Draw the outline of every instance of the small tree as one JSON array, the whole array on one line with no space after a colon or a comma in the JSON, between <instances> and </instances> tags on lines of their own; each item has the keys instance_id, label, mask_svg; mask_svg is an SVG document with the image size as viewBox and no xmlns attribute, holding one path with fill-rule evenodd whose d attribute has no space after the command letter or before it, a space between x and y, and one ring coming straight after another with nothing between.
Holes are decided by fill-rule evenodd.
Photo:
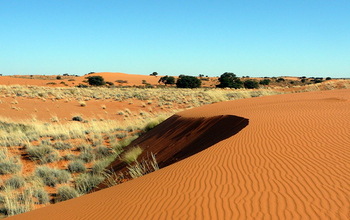
<instances>
[{"instance_id":1,"label":"small tree","mask_svg":"<svg viewBox=\"0 0 350 220\"><path fill-rule=\"evenodd\" d=\"M175 78L173 76L169 76L171 77L168 77L165 84L168 85L166 84L174 85L175 83Z\"/></svg>"},{"instance_id":2,"label":"small tree","mask_svg":"<svg viewBox=\"0 0 350 220\"><path fill-rule=\"evenodd\" d=\"M253 80L246 80L244 83L244 87L250 89L254 89L259 87L259 85L257 81Z\"/></svg>"},{"instance_id":3,"label":"small tree","mask_svg":"<svg viewBox=\"0 0 350 220\"><path fill-rule=\"evenodd\" d=\"M281 77L276 80L277 83L282 82L286 81L285 80L285 79Z\"/></svg>"},{"instance_id":4,"label":"small tree","mask_svg":"<svg viewBox=\"0 0 350 220\"><path fill-rule=\"evenodd\" d=\"M272 82L268 79L263 79L265 80L260 80L259 84L264 85L269 85L270 82Z\"/></svg>"},{"instance_id":5,"label":"small tree","mask_svg":"<svg viewBox=\"0 0 350 220\"><path fill-rule=\"evenodd\" d=\"M222 88L227 88L225 87L234 88L241 88L243 87L243 83L234 73L226 72L225 72L218 79L220 83L217 87Z\"/></svg>"},{"instance_id":6,"label":"small tree","mask_svg":"<svg viewBox=\"0 0 350 220\"><path fill-rule=\"evenodd\" d=\"M86 78L88 79L88 84L92 86L99 86L104 85L106 84L103 77L101 76L91 76Z\"/></svg>"},{"instance_id":7,"label":"small tree","mask_svg":"<svg viewBox=\"0 0 350 220\"><path fill-rule=\"evenodd\" d=\"M57 76L56 78L57 80L61 80L62 77L61 76Z\"/></svg>"},{"instance_id":8,"label":"small tree","mask_svg":"<svg viewBox=\"0 0 350 220\"><path fill-rule=\"evenodd\" d=\"M163 83L166 85L171 85L175 84L175 78L171 76L166 76L168 75L161 77L158 81L158 83L162 82Z\"/></svg>"},{"instance_id":9,"label":"small tree","mask_svg":"<svg viewBox=\"0 0 350 220\"><path fill-rule=\"evenodd\" d=\"M153 74L149 74L152 76L157 76L159 74L156 72L151 73Z\"/></svg>"},{"instance_id":10,"label":"small tree","mask_svg":"<svg viewBox=\"0 0 350 220\"><path fill-rule=\"evenodd\" d=\"M176 86L179 88L199 88L201 85L201 80L198 79L198 78L191 76L180 75L178 81L177 79Z\"/></svg>"}]
</instances>

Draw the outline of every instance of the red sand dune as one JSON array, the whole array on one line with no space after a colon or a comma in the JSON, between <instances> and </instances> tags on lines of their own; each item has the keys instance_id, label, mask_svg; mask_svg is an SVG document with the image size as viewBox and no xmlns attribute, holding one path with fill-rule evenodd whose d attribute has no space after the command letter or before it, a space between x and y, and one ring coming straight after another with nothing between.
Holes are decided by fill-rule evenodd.
<instances>
[{"instance_id":1,"label":"red sand dune","mask_svg":"<svg viewBox=\"0 0 350 220\"><path fill-rule=\"evenodd\" d=\"M183 131L187 129L186 120L190 124L197 120L224 115L232 115L248 119L250 124L234 135L214 144L210 147L196 154L153 173L125 183L71 200L12 217L12 219L183 219L350 219L350 90L327 91L282 95L230 101L192 109L179 113L176 117L184 122L176 130ZM231 127L226 125L219 128L211 134L203 133L207 139L216 139L216 135L227 132ZM172 128L164 122L157 129L166 131Z\"/></svg>"},{"instance_id":2,"label":"red sand dune","mask_svg":"<svg viewBox=\"0 0 350 220\"><path fill-rule=\"evenodd\" d=\"M30 76L25 76L28 78L18 78L21 77L26 77L24 76L17 76L13 77L9 76L0 76L0 85L26 85L49 86L54 86L46 83L54 82L57 84L53 87L61 86L59 87L66 87L59 83L64 82L69 86L74 86L78 85L84 81L89 76L102 76L106 82L113 82L116 86L121 84L115 81L119 80L128 81L122 85L134 86L132 85L143 85L141 80L146 80L146 82L153 85L158 84L158 80L160 79L160 76L138 75L134 74L130 74L115 72L100 72L77 77L69 76L67 77L61 76L63 79L57 80L55 76L35 76L31 79ZM70 79L74 79L76 81L67 81ZM38 77L44 78L39 80Z\"/></svg>"}]
</instances>

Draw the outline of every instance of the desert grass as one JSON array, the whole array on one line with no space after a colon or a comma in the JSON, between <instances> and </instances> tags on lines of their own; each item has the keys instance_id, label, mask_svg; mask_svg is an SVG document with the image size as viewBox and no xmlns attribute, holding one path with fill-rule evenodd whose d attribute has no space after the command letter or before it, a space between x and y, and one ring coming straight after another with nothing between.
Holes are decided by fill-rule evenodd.
<instances>
[{"instance_id":1,"label":"desert grass","mask_svg":"<svg viewBox=\"0 0 350 220\"><path fill-rule=\"evenodd\" d=\"M4 199L0 203L0 213L9 216L31 210L38 205L48 204L52 202L59 202L85 194L93 189L106 178L105 173L105 168L118 157L131 142L143 133L148 124L152 121L152 126L166 119L167 115L161 115L158 119L136 118L140 121L121 122L108 120L102 121L90 121L86 123L79 122L61 123L49 123L41 121L23 121L19 123L11 122L11 119L1 118L0 123L0 178L2 189L0 193ZM22 162L34 164L31 172L27 167L23 167ZM55 191L49 194L44 187L49 187ZM26 197L17 198L21 194Z\"/></svg>"},{"instance_id":2,"label":"desert grass","mask_svg":"<svg viewBox=\"0 0 350 220\"><path fill-rule=\"evenodd\" d=\"M139 104L140 112L134 112L127 108L115 110L115 114L122 116L123 120L93 120L71 121L64 123L53 114L50 121L40 121L34 116L30 120L14 122L11 118L0 118L0 212L7 216L9 216L31 210L38 204L49 204L50 200L57 202L85 194L96 187L99 183L108 177L110 185L122 183L125 179L138 177L158 169L154 155L144 160L136 160L142 151L136 147L129 152L124 152L124 148L141 134L148 131L177 111L204 105L231 100L288 93L350 88L350 80L337 80L303 86L287 87L273 88L263 87L257 90L239 89L212 89L208 88L196 89L158 88L151 89L129 88L84 88L24 86L15 85L7 86L0 85L0 92L1 104L19 106L23 98L38 99L53 103L58 100L76 101L78 103L93 100L113 101ZM108 173L105 168L123 153L123 158L129 164L127 173L123 174ZM153 112L152 106L158 106L165 113ZM54 193L49 194L44 187L54 188ZM5 101L9 96L13 101ZM103 105L101 109L107 109ZM75 116L81 116L78 112ZM27 163L32 165L27 167Z\"/></svg>"},{"instance_id":3,"label":"desert grass","mask_svg":"<svg viewBox=\"0 0 350 220\"><path fill-rule=\"evenodd\" d=\"M151 152L151 157L146 159L142 158L141 162L135 161L135 163L131 165L128 166L128 174L134 179L155 171L160 169L159 168L155 155L152 153Z\"/></svg>"},{"instance_id":4,"label":"desert grass","mask_svg":"<svg viewBox=\"0 0 350 220\"><path fill-rule=\"evenodd\" d=\"M127 151L123 156L122 160L129 164L135 161L142 152L143 151L139 146L135 146L137 147L134 147Z\"/></svg>"}]
</instances>

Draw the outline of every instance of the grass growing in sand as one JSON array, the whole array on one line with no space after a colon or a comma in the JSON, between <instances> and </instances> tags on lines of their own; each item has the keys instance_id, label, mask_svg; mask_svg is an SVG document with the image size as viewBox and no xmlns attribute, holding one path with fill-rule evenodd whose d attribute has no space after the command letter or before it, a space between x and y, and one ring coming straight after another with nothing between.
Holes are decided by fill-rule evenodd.
<instances>
[{"instance_id":1,"label":"grass growing in sand","mask_svg":"<svg viewBox=\"0 0 350 220\"><path fill-rule=\"evenodd\" d=\"M15 123L12 119L0 118L0 213L6 216L10 216L37 208L47 204L62 201L82 195L94 188L107 176L111 186L123 182L124 175L136 178L158 169L155 157L152 153L151 158L135 161L142 152L141 148L136 147L125 153L123 149L142 133L150 130L173 113L181 110L223 101L285 93L350 88L349 81L340 81L328 82L303 86L295 86L293 90L287 90L291 87L269 88L265 86L258 90L236 89L187 89L165 88L146 89L134 88L103 88L95 87L87 88L23 86L14 85L10 86L0 85L0 107L13 105L20 111L19 107L23 99L34 99L54 103L58 100L74 101L80 109L85 109L93 104L86 105L86 102L97 101L123 102L139 106L139 110L135 111L131 108L115 109L114 113L122 118L121 120L101 120L85 119L79 114L74 115L79 120L63 123L62 119L53 114L50 121L39 121L34 117L30 120ZM114 173L109 173L104 169L117 158L120 158L129 164L127 173L118 175ZM108 103L108 108L104 105L100 105L99 109L111 111ZM160 115L161 111L167 114Z\"/></svg>"},{"instance_id":2,"label":"grass growing in sand","mask_svg":"<svg viewBox=\"0 0 350 220\"><path fill-rule=\"evenodd\" d=\"M135 147L131 149L124 154L123 161L124 161L129 164L135 161L142 152L143 150L138 146L136 147Z\"/></svg>"},{"instance_id":3,"label":"grass growing in sand","mask_svg":"<svg viewBox=\"0 0 350 220\"><path fill-rule=\"evenodd\" d=\"M76 121L64 124L40 122L41 121L16 123L10 122L3 118L0 124L0 178L2 186L0 190L0 213L6 216L10 216L34 209L39 205L62 201L82 195L94 189L99 183L105 179L105 167L115 160L128 144L146 130L151 119L130 122L104 121L91 121L87 123ZM152 124L159 123L167 117L162 115L157 119L153 119ZM50 192L46 191L44 187L50 187ZM133 154L133 160L138 157Z\"/></svg>"}]
</instances>

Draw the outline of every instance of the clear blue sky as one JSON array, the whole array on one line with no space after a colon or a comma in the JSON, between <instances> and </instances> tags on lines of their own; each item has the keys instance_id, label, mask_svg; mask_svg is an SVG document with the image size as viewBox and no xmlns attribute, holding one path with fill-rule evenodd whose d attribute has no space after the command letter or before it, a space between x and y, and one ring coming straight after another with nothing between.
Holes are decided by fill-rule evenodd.
<instances>
[{"instance_id":1,"label":"clear blue sky","mask_svg":"<svg viewBox=\"0 0 350 220\"><path fill-rule=\"evenodd\" d=\"M0 73L4 75L25 74L62 74L66 73L82 75L92 71L97 72L105 71L138 74L149 74L156 71L161 75L177 75L181 74L218 76L225 72L233 72L240 76L281 76L288 75L295 76L350 77L350 1L313 0L246 0L242 1L226 0L194 0L190 1L180 0L113 0L0 0Z\"/></svg>"}]
</instances>

